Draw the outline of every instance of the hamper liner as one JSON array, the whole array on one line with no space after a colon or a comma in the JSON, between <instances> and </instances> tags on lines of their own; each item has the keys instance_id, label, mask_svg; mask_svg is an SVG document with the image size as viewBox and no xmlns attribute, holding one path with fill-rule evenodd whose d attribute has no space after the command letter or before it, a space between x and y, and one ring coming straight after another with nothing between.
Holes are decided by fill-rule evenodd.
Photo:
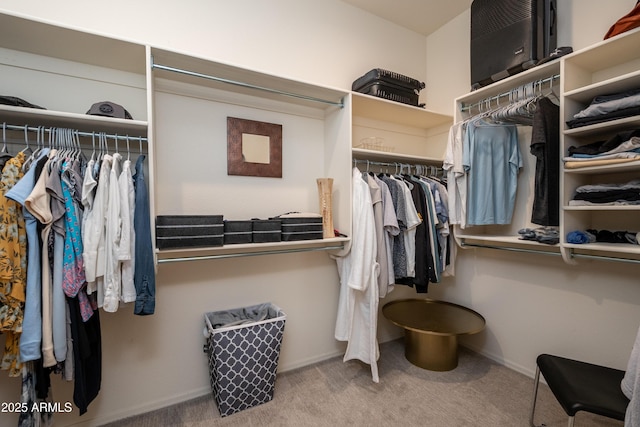
<instances>
[{"instance_id":1,"label":"hamper liner","mask_svg":"<svg viewBox=\"0 0 640 427\"><path fill-rule=\"evenodd\" d=\"M280 308L270 303L265 303L248 307L205 313L206 337L205 351L208 355L208 361L212 391L221 416L224 417L243 410L269 401L273 398L276 374L286 315Z\"/></svg>"}]
</instances>

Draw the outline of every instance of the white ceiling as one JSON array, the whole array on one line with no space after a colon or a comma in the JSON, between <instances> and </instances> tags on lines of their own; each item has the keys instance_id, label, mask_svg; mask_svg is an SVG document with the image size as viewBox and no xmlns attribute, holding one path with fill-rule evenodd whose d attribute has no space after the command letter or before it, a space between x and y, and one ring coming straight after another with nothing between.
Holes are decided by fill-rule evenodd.
<instances>
[{"instance_id":1,"label":"white ceiling","mask_svg":"<svg viewBox=\"0 0 640 427\"><path fill-rule=\"evenodd\" d=\"M464 11L470 8L472 0L343 0L343 1L361 9L411 30L426 36L430 34L449 21L457 16Z\"/></svg>"}]
</instances>

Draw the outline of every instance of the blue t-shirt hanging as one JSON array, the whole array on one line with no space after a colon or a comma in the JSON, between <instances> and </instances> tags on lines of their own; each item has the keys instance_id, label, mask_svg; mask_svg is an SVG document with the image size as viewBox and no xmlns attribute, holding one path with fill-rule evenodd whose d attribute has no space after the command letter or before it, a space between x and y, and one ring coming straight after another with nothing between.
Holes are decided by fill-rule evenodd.
<instances>
[{"instance_id":1,"label":"blue t-shirt hanging","mask_svg":"<svg viewBox=\"0 0 640 427\"><path fill-rule=\"evenodd\" d=\"M517 126L510 124L497 124L478 119L468 123L463 146L463 167L468 174L467 225L511 224L517 187L517 175L523 164L518 142Z\"/></svg>"}]
</instances>

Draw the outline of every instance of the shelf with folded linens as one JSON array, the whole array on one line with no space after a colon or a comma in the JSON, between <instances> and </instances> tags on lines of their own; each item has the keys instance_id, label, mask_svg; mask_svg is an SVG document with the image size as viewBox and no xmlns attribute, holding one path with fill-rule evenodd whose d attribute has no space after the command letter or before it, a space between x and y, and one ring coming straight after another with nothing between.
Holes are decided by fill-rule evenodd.
<instances>
[{"instance_id":1,"label":"shelf with folded linens","mask_svg":"<svg viewBox=\"0 0 640 427\"><path fill-rule=\"evenodd\" d=\"M585 194L576 195L600 184L622 187L632 185L640 175L640 159L632 148L628 154L601 152L610 157L590 158L582 153L598 143L604 148L640 129L640 111L635 110L636 105L625 105L624 111L612 112L606 117L590 118L588 113L583 113L596 99L610 101L609 96L640 90L640 55L635 47L640 43L640 30L633 30L563 57L542 67L536 67L456 99L456 121L465 119L465 105L485 106L483 99L494 99L511 86L554 73L559 73L560 128L559 219L558 233L559 243L553 247L523 243L518 235L521 230L530 230L536 226L528 221L531 210L531 193L534 162L525 163L518 180L518 192L511 223L502 225L455 227L456 239L461 246L476 246L560 253L566 262L574 263L581 258L637 262L640 257L640 247L632 237L640 230L640 205L631 201L627 203L573 202L574 198L582 199ZM604 240L597 240L593 237L573 240L567 236L570 232L587 234L588 230ZM608 233L626 233L628 240L617 239L607 240ZM520 147L523 153L529 147ZM627 145L620 145L619 152Z\"/></svg>"},{"instance_id":2,"label":"shelf with folded linens","mask_svg":"<svg viewBox=\"0 0 640 427\"><path fill-rule=\"evenodd\" d=\"M640 258L640 247L635 236L640 229L640 206L634 194L640 170L640 137L640 73L638 69L640 57L636 49L626 49L640 42L640 31L630 31L563 58L564 66L564 81L562 97L564 105L561 127L562 170L561 177L561 252L567 262L575 263L580 257L637 262Z\"/></svg>"}]
</instances>

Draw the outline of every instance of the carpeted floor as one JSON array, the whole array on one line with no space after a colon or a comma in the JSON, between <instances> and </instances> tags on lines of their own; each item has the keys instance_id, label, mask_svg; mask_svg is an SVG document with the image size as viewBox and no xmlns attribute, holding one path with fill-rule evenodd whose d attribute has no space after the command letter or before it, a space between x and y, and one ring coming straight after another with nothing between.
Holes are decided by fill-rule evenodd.
<instances>
[{"instance_id":1,"label":"carpeted floor","mask_svg":"<svg viewBox=\"0 0 640 427\"><path fill-rule=\"evenodd\" d=\"M147 427L180 426L190 427L221 426L243 427L248 426L358 426L509 427L528 426L534 380L465 349L461 349L458 368L447 372L433 372L416 367L405 359L402 339L380 345L381 356L379 362L380 384L372 383L369 367L356 361L343 362L339 357L300 369L278 374L273 401L221 418L211 395L110 424L107 427ZM567 417L547 387L541 383L536 412L536 424L545 423L547 427L567 426ZM620 426L624 423L580 412L576 417L576 427Z\"/></svg>"}]
</instances>

